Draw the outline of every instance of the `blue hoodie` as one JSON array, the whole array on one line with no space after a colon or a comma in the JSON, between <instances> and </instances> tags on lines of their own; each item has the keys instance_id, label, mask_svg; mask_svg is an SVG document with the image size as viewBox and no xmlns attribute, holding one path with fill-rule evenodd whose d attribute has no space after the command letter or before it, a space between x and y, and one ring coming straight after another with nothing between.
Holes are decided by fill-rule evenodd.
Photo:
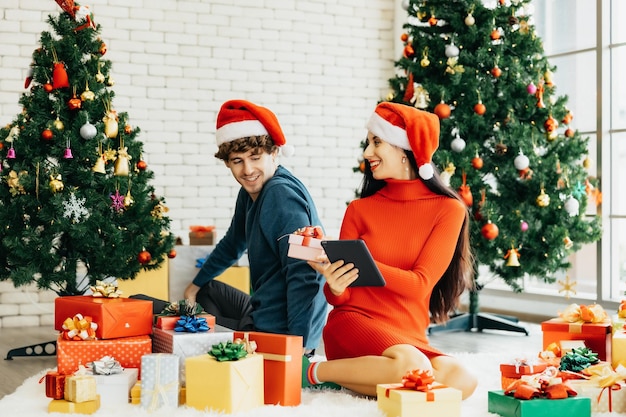
<instances>
[{"instance_id":1,"label":"blue hoodie","mask_svg":"<svg viewBox=\"0 0 626 417\"><path fill-rule=\"evenodd\" d=\"M315 205L307 189L293 174L280 165L271 179L267 181L255 202L243 188L239 190L233 217L226 233L213 250L192 282L201 287L239 260L247 248L250 268L252 315L255 330L262 332L297 335L303 336L303 345L308 349L317 348L321 338L322 329L326 319L327 305L323 292L323 276L315 272L305 261L288 257L288 235L301 227L321 225Z\"/></svg>"}]
</instances>

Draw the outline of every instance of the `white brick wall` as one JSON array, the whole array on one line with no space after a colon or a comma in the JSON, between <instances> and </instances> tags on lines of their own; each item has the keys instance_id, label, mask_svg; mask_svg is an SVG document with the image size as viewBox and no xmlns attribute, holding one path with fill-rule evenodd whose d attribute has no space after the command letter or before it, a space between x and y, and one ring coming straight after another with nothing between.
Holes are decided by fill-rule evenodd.
<instances>
[{"instance_id":1,"label":"white brick wall","mask_svg":"<svg viewBox=\"0 0 626 417\"><path fill-rule=\"evenodd\" d=\"M296 147L296 155L280 162L301 178L313 195L328 234L337 235L347 200L351 199L360 179L352 170L360 153L359 144L365 135L364 124L379 99L388 94L387 80L394 74L393 62L397 57L397 39L402 22L396 23L400 0L280 0L92 0L80 3L91 7L96 22L102 25L101 35L108 48L105 58L112 60L116 110L128 112L131 124L141 128L140 140L145 144L144 158L155 173L154 185L158 193L165 196L174 232L186 238L189 224L215 224L220 236L228 226L238 185L221 162L215 159L215 117L221 103L229 99L244 98L271 108L277 115L290 144ZM0 13L0 125L9 124L20 110L18 103L26 72L42 31L50 29L45 20L50 13L59 13L60 9L52 0L4 0ZM5 306L10 311L15 298L0 300L0 327L16 324L12 313L1 319ZM36 310L19 304L26 324L41 323ZM19 294L26 306L37 294L29 290ZM41 308L49 309L50 298L46 298ZM0 292L10 291L5 284Z\"/></svg>"}]
</instances>

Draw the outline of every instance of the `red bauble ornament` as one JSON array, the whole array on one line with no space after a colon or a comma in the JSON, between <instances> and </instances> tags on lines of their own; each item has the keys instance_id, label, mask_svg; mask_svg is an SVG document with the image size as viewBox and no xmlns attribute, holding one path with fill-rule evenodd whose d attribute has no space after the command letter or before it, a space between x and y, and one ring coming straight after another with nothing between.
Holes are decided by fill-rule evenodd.
<instances>
[{"instance_id":1,"label":"red bauble ornament","mask_svg":"<svg viewBox=\"0 0 626 417\"><path fill-rule=\"evenodd\" d=\"M563 117L562 122L562 123L567 125L568 124L572 121L573 117L572 113L570 112L569 112Z\"/></svg>"},{"instance_id":2,"label":"red bauble ornament","mask_svg":"<svg viewBox=\"0 0 626 417\"><path fill-rule=\"evenodd\" d=\"M494 239L498 236L499 232L498 228L495 224L490 221L488 221L481 229L481 233L485 239L489 240L493 240Z\"/></svg>"},{"instance_id":3,"label":"red bauble ornament","mask_svg":"<svg viewBox=\"0 0 626 417\"><path fill-rule=\"evenodd\" d=\"M496 78L500 77L502 73L502 70L497 66L496 66L491 69L490 73Z\"/></svg>"},{"instance_id":4,"label":"red bauble ornament","mask_svg":"<svg viewBox=\"0 0 626 417\"><path fill-rule=\"evenodd\" d=\"M429 26L436 26L438 22L438 19L435 17L433 16L428 19Z\"/></svg>"},{"instance_id":5,"label":"red bauble ornament","mask_svg":"<svg viewBox=\"0 0 626 417\"><path fill-rule=\"evenodd\" d=\"M144 250L139 253L137 258L139 263L143 265L148 264L151 260L151 255L148 251Z\"/></svg>"},{"instance_id":6,"label":"red bauble ornament","mask_svg":"<svg viewBox=\"0 0 626 417\"><path fill-rule=\"evenodd\" d=\"M486 111L486 107L483 103L479 101L478 103L474 105L473 109L476 114L480 115L484 115Z\"/></svg>"},{"instance_id":7,"label":"red bauble ornament","mask_svg":"<svg viewBox=\"0 0 626 417\"><path fill-rule=\"evenodd\" d=\"M53 85L49 83L47 83L43 85L43 88L46 93L51 93L54 89Z\"/></svg>"},{"instance_id":8,"label":"red bauble ornament","mask_svg":"<svg viewBox=\"0 0 626 417\"><path fill-rule=\"evenodd\" d=\"M172 259L176 257L177 253L174 249L173 249L169 251L167 255L168 257L168 258Z\"/></svg>"},{"instance_id":9,"label":"red bauble ornament","mask_svg":"<svg viewBox=\"0 0 626 417\"><path fill-rule=\"evenodd\" d=\"M403 33L400 38L402 42L406 42L408 39L408 35L407 33Z\"/></svg>"},{"instance_id":10,"label":"red bauble ornament","mask_svg":"<svg viewBox=\"0 0 626 417\"><path fill-rule=\"evenodd\" d=\"M558 125L558 122L551 116L544 122L544 126L547 132L552 132L557 129Z\"/></svg>"},{"instance_id":11,"label":"red bauble ornament","mask_svg":"<svg viewBox=\"0 0 626 417\"><path fill-rule=\"evenodd\" d=\"M48 141L52 139L54 135L51 129L46 129L42 131L41 135L42 139L46 140Z\"/></svg>"},{"instance_id":12,"label":"red bauble ornament","mask_svg":"<svg viewBox=\"0 0 626 417\"><path fill-rule=\"evenodd\" d=\"M567 128L564 133L566 137L570 138L574 137L575 133L574 129L570 128Z\"/></svg>"},{"instance_id":13,"label":"red bauble ornament","mask_svg":"<svg viewBox=\"0 0 626 417\"><path fill-rule=\"evenodd\" d=\"M127 134L131 134L132 132L132 127L130 125L126 124L124 127L124 132Z\"/></svg>"},{"instance_id":14,"label":"red bauble ornament","mask_svg":"<svg viewBox=\"0 0 626 417\"><path fill-rule=\"evenodd\" d=\"M492 40L496 40L500 39L501 35L500 36L500 31L496 29L495 29L491 32L490 36Z\"/></svg>"},{"instance_id":15,"label":"red bauble ornament","mask_svg":"<svg viewBox=\"0 0 626 417\"><path fill-rule=\"evenodd\" d=\"M405 58L409 58L413 56L414 54L414 49L411 44L407 44L404 48L403 55L404 53Z\"/></svg>"},{"instance_id":16,"label":"red bauble ornament","mask_svg":"<svg viewBox=\"0 0 626 417\"><path fill-rule=\"evenodd\" d=\"M434 109L434 113L441 119L445 119L449 118L451 114L451 110L449 105L442 101L440 103L436 105Z\"/></svg>"},{"instance_id":17,"label":"red bauble ornament","mask_svg":"<svg viewBox=\"0 0 626 417\"><path fill-rule=\"evenodd\" d=\"M472 159L471 163L473 167L474 168L478 170L482 169L483 165L483 159L478 156L476 156Z\"/></svg>"},{"instance_id":18,"label":"red bauble ornament","mask_svg":"<svg viewBox=\"0 0 626 417\"><path fill-rule=\"evenodd\" d=\"M74 94L74 95L67 103L70 110L76 110L81 108L82 104L82 100L79 98Z\"/></svg>"},{"instance_id":19,"label":"red bauble ornament","mask_svg":"<svg viewBox=\"0 0 626 417\"><path fill-rule=\"evenodd\" d=\"M107 51L107 46L103 41L99 49L99 53L104 56Z\"/></svg>"},{"instance_id":20,"label":"red bauble ornament","mask_svg":"<svg viewBox=\"0 0 626 417\"><path fill-rule=\"evenodd\" d=\"M139 160L136 165L137 169L142 170L140 171L145 171L147 168L147 163L143 160Z\"/></svg>"}]
</instances>

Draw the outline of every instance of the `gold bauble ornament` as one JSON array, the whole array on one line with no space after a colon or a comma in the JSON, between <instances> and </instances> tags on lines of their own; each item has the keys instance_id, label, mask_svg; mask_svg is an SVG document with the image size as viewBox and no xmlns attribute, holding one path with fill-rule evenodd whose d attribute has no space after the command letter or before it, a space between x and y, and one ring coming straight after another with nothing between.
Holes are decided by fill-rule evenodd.
<instances>
[{"instance_id":1,"label":"gold bauble ornament","mask_svg":"<svg viewBox=\"0 0 626 417\"><path fill-rule=\"evenodd\" d=\"M89 88L87 84L85 90L81 95L81 100L84 101L92 101L95 99L95 95Z\"/></svg>"},{"instance_id":2,"label":"gold bauble ornament","mask_svg":"<svg viewBox=\"0 0 626 417\"><path fill-rule=\"evenodd\" d=\"M53 125L57 130L62 131L64 128L64 123L57 117L55 121L54 120Z\"/></svg>"},{"instance_id":3,"label":"gold bauble ornament","mask_svg":"<svg viewBox=\"0 0 626 417\"><path fill-rule=\"evenodd\" d=\"M546 194L544 189L542 188L540 193L538 197L536 198L536 202L539 207L547 207L550 203L550 198L548 194Z\"/></svg>"}]
</instances>

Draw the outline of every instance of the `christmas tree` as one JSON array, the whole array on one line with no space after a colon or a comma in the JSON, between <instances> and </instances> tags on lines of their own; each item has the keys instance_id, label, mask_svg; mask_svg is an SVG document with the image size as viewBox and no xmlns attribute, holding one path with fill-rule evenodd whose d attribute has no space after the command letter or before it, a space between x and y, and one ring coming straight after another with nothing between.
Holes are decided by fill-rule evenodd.
<instances>
[{"instance_id":1,"label":"christmas tree","mask_svg":"<svg viewBox=\"0 0 626 417\"><path fill-rule=\"evenodd\" d=\"M0 133L0 280L11 280L16 287L32 283L43 289L50 289L61 295L82 294L99 280L108 278L133 279L140 271L158 268L166 256L174 256L174 238L169 232L169 220L163 198L157 196L149 182L155 176L142 158L143 144L137 139L140 129L130 124L128 113L115 111L111 62L103 58L108 48L100 36L100 28L89 8L76 4L71 0L56 0L64 12L47 18L52 31L41 32L39 47L32 53L32 62L24 85L27 90L19 100L23 110Z\"/></svg>"},{"instance_id":2,"label":"christmas tree","mask_svg":"<svg viewBox=\"0 0 626 417\"><path fill-rule=\"evenodd\" d=\"M523 278L532 277L549 283L555 281L554 272L570 267L569 256L584 244L597 241L602 235L599 216L586 216L588 203L600 204L597 180L588 174L587 141L572 125L573 115L567 107L567 95L558 96L553 77L556 70L545 57L541 40L536 34L527 7L529 0L499 0L491 9L478 0L412 0L404 3L409 16L401 39L404 45L403 55L396 63L397 75L390 80L392 91L387 99L436 113L441 121L440 147L433 158L444 180L458 192L471 210L471 243L476 259L476 271L481 264L517 292L523 291ZM478 311L477 295L482 285L470 294L470 313Z\"/></svg>"}]
</instances>

